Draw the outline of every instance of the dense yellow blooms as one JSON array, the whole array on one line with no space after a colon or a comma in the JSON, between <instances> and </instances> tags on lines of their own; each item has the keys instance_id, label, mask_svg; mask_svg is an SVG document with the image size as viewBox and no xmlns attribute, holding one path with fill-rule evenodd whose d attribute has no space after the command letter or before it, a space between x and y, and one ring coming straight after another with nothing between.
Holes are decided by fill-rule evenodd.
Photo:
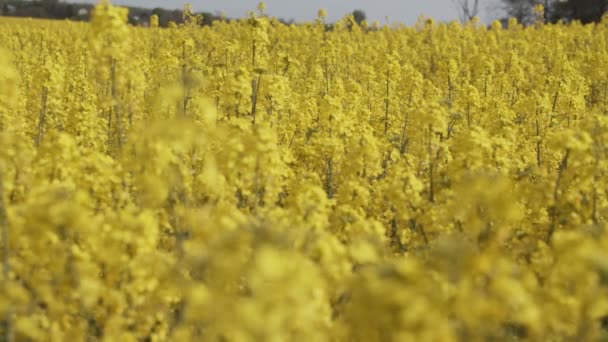
<instances>
[{"instance_id":1,"label":"dense yellow blooms","mask_svg":"<svg viewBox=\"0 0 608 342\"><path fill-rule=\"evenodd\" d=\"M216 22L203 28L189 6L184 9L185 23L161 30L154 15L148 29L127 26L127 11L103 1L95 9L91 23L56 22L20 19L0 19L0 216L2 263L0 290L0 340L31 341L375 341L599 340L608 338L608 23L544 25L542 5L536 8L537 24L525 28L512 19L507 30L497 23L485 28L476 19L463 25L422 18L414 27L356 24L351 16L326 27L327 11L320 10L316 22L288 26L266 15L263 3L244 20Z\"/></svg>"}]
</instances>

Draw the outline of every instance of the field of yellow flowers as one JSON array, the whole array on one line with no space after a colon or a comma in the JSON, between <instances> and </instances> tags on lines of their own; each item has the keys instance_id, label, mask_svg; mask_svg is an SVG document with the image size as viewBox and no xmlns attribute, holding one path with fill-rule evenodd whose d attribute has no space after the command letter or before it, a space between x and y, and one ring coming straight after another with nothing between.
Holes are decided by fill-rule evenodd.
<instances>
[{"instance_id":1,"label":"field of yellow flowers","mask_svg":"<svg viewBox=\"0 0 608 342\"><path fill-rule=\"evenodd\" d=\"M154 16L148 29L127 26L127 11L102 1L89 23L0 19L0 214L2 269L0 280L0 341L491 341L495 340L594 341L608 337L608 19L598 24L521 25L512 20L506 30L497 21L488 28L478 22L442 24L423 18L414 26L357 25L350 16L328 28L322 9L314 23L288 26L264 15L264 5L246 19L200 27L189 8L184 8L185 23L160 29Z\"/></svg>"}]
</instances>

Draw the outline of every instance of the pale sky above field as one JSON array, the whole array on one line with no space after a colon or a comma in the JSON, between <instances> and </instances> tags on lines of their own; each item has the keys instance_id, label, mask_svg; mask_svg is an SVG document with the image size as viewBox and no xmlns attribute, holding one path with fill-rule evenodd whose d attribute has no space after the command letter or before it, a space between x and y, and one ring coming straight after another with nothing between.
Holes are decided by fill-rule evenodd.
<instances>
[{"instance_id":1,"label":"pale sky above field","mask_svg":"<svg viewBox=\"0 0 608 342\"><path fill-rule=\"evenodd\" d=\"M309 21L315 18L318 9L325 8L329 15L329 19L333 21L356 9L362 9L367 15L368 20L377 20L382 23L386 22L385 16L388 16L391 23L397 21L413 25L421 14L440 20L450 21L458 18L457 12L452 0L318 0L266 0L268 14L274 16L285 19L294 19L298 21ZM145 7L181 8L186 3L192 3L195 11L216 12L223 11L230 17L243 17L248 10L254 10L260 0L178 0L174 1L160 0L113 0L113 4L120 4ZM489 22L500 14L491 6L492 0L481 0L480 17L485 22ZM92 3L96 0L83 0Z\"/></svg>"}]
</instances>

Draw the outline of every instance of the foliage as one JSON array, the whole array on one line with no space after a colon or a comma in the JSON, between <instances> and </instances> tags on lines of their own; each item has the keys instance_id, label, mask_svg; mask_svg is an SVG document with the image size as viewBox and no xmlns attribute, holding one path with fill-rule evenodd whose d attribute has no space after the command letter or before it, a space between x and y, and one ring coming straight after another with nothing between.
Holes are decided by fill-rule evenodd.
<instances>
[{"instance_id":1,"label":"foliage","mask_svg":"<svg viewBox=\"0 0 608 342\"><path fill-rule=\"evenodd\" d=\"M535 17L535 7L544 6L544 20L548 22L553 22L564 21L569 22L575 20L580 21L583 23L598 22L602 21L602 17L608 10L608 0L500 0L508 16L516 18L520 22L530 23L534 21Z\"/></svg>"},{"instance_id":2,"label":"foliage","mask_svg":"<svg viewBox=\"0 0 608 342\"><path fill-rule=\"evenodd\" d=\"M68 2L56 0L31 0L27 1L19 0L0 0L0 15L19 17L26 17L78 21L89 21L91 18L90 12L94 9L94 5L87 3ZM161 27L167 27L170 22L181 23L183 22L181 10L173 9L167 9L158 7L152 9L137 7L129 7L128 23L137 26L147 26L151 17L155 14L159 19L159 23ZM201 25L211 25L214 21L223 19L212 13L206 12L199 13L202 17Z\"/></svg>"}]
</instances>

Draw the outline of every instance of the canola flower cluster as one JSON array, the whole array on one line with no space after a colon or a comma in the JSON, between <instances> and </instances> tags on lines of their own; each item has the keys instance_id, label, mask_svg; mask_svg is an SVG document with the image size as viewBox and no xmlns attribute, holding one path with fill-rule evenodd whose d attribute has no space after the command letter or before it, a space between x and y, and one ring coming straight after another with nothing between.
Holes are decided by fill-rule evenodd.
<instances>
[{"instance_id":1,"label":"canola flower cluster","mask_svg":"<svg viewBox=\"0 0 608 342\"><path fill-rule=\"evenodd\" d=\"M0 284L0 334L5 341L379 341L601 340L608 337L608 21L584 26L579 23L523 26L512 19L505 30L497 21L488 28L473 20L463 25L422 19L412 27L355 22L351 15L328 28L322 9L314 23L287 26L266 15L262 4L244 20L218 22L203 28L189 6L184 11L184 23L161 29L153 16L148 29L127 26L127 11L102 0L88 24L17 19L0 19L0 218L2 261Z\"/></svg>"}]
</instances>

